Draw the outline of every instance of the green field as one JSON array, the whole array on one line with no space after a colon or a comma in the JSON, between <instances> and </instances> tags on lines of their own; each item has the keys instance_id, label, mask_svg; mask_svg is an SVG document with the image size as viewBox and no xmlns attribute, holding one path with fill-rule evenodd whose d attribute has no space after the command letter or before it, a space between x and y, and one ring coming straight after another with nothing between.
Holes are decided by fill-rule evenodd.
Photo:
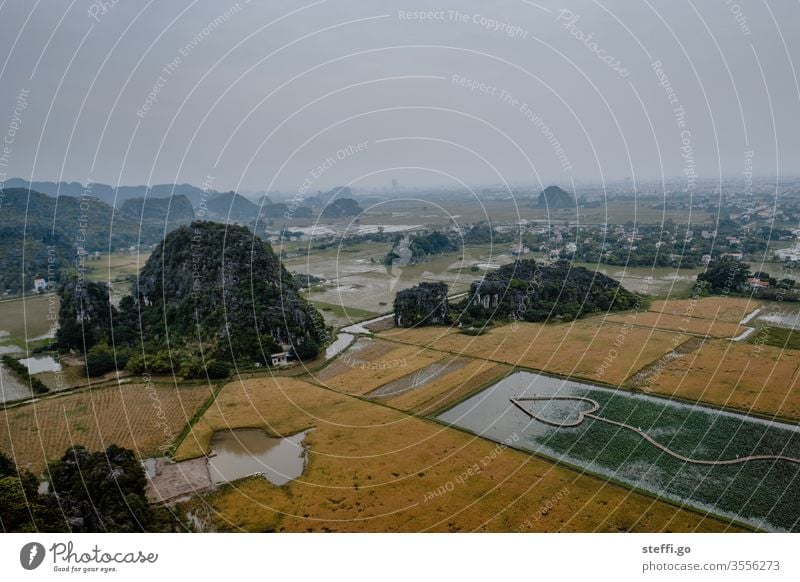
<instances>
[{"instance_id":1,"label":"green field","mask_svg":"<svg viewBox=\"0 0 800 582\"><path fill-rule=\"evenodd\" d=\"M701 406L688 405L661 398L620 392L522 372L508 378L441 415L438 419L499 441L517 433L520 437L519 447L581 467L633 488L645 490L660 497L749 524L759 529L797 531L800 527L800 463L783 460L759 460L727 465L710 465L681 460L659 449L633 430L587 417L572 428L557 428L532 419L509 403L510 398L534 396L587 397L599 402L598 417L632 426L678 454L693 460L708 461L730 460L752 455L782 455L800 460L800 429L793 425L768 422ZM584 403L549 401L544 405L529 405L536 414L556 422L577 422L581 411L588 412Z\"/></svg>"}]
</instances>

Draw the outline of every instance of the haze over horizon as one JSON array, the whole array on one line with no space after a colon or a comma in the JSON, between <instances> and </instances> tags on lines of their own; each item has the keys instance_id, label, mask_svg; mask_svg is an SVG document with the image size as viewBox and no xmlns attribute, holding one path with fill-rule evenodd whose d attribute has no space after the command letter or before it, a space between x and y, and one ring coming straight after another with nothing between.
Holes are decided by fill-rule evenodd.
<instances>
[{"instance_id":1,"label":"haze over horizon","mask_svg":"<svg viewBox=\"0 0 800 582\"><path fill-rule=\"evenodd\" d=\"M210 182L218 191L325 190L338 185L385 188L396 178L402 186L458 186L482 184L560 184L683 177L690 192L694 177L739 179L749 167L755 176L785 177L800 174L796 161L800 150L797 110L800 94L794 63L800 52L789 31L798 29L797 10L754 2L699 4L691 2L577 2L569 3L506 1L487 6L475 1L428 4L320 0L299 6L286 0L263 5L243 0L225 4L197 0L166 5L77 1L67 5L45 0L34 3L7 1L0 10L0 44L7 56L0 68L0 132L5 135L0 179L19 177L35 181L88 181L125 185Z\"/></svg>"}]
</instances>

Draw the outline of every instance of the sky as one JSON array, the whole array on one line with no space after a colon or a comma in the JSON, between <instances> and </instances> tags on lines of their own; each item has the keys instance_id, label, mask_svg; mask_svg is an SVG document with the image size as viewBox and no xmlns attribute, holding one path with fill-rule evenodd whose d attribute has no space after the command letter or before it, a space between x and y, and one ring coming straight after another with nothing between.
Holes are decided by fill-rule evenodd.
<instances>
[{"instance_id":1,"label":"sky","mask_svg":"<svg viewBox=\"0 0 800 582\"><path fill-rule=\"evenodd\" d=\"M0 8L0 177L123 184L201 183L218 190L312 192L346 184L356 188L429 185L460 187L484 184L516 185L677 178L691 191L695 177L742 179L748 170L759 176L794 176L800 173L800 89L798 84L800 5L795 2L678 0L539 2L524 0L485 1L285 0L258 1L4 0Z\"/></svg>"}]
</instances>

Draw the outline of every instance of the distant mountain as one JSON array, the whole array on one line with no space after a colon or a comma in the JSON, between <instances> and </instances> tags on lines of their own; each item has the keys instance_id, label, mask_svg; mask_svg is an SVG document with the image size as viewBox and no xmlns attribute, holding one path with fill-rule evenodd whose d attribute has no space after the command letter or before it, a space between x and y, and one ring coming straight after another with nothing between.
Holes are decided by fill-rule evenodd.
<instances>
[{"instance_id":1,"label":"distant mountain","mask_svg":"<svg viewBox=\"0 0 800 582\"><path fill-rule=\"evenodd\" d=\"M540 193L536 205L543 208L556 209L574 208L576 204L575 199L570 193L557 186L549 186Z\"/></svg>"},{"instance_id":2,"label":"distant mountain","mask_svg":"<svg viewBox=\"0 0 800 582\"><path fill-rule=\"evenodd\" d=\"M16 188L29 189L52 196L80 197L84 195L94 196L110 205L120 205L128 199L150 197L166 198L175 195L182 195L187 197L195 208L199 205L204 196L214 195L214 191L207 193L201 189L189 184L162 184L149 187L143 185L137 186L121 186L117 188L103 183L92 183L90 187L84 185L77 182L31 182L18 178L7 179L4 186L8 189Z\"/></svg>"},{"instance_id":3,"label":"distant mountain","mask_svg":"<svg viewBox=\"0 0 800 582\"><path fill-rule=\"evenodd\" d=\"M195 217L195 213L192 204L185 195L177 195L170 198L161 198L153 197L128 199L122 205L118 214L120 218L137 221L141 221L143 225L158 227L168 232L180 226L191 223Z\"/></svg>"},{"instance_id":4,"label":"distant mountain","mask_svg":"<svg viewBox=\"0 0 800 582\"><path fill-rule=\"evenodd\" d=\"M201 208L198 213L199 217L207 219L248 223L254 220L258 214L260 207L250 200L232 191L229 192L216 194L207 200L205 208L206 215L204 216Z\"/></svg>"},{"instance_id":5,"label":"distant mountain","mask_svg":"<svg viewBox=\"0 0 800 582\"><path fill-rule=\"evenodd\" d=\"M363 210L356 201L350 198L337 198L326 205L321 212L321 218L344 218L356 216L362 213Z\"/></svg>"},{"instance_id":6,"label":"distant mountain","mask_svg":"<svg viewBox=\"0 0 800 582\"><path fill-rule=\"evenodd\" d=\"M141 244L146 245L155 244L163 238L165 229L164 218L141 222L135 212L115 214L111 206L94 197L81 199L63 195L57 199L42 193L26 189L8 188L0 192L0 293L18 294L33 289L34 279L43 278L54 284L60 281L66 272L75 272L88 253L113 251ZM166 229L172 229L174 225L171 219Z\"/></svg>"}]
</instances>

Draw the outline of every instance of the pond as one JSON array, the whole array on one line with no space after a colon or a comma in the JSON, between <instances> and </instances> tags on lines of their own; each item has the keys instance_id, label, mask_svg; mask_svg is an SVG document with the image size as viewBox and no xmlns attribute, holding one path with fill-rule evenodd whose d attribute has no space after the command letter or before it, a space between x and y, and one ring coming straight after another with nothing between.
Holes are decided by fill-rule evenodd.
<instances>
[{"instance_id":1,"label":"pond","mask_svg":"<svg viewBox=\"0 0 800 582\"><path fill-rule=\"evenodd\" d=\"M211 443L212 452L208 461L208 468L212 483L216 485L227 483L249 476L260 474L275 485L283 485L301 476L306 463L306 451L302 443L309 431L301 432L287 438L275 438L268 436L266 432L260 429L236 429L214 432Z\"/></svg>"},{"instance_id":2,"label":"pond","mask_svg":"<svg viewBox=\"0 0 800 582\"><path fill-rule=\"evenodd\" d=\"M36 374L46 372L58 372L62 370L61 364L51 356L36 356L30 358L20 359L20 362L28 368L30 374Z\"/></svg>"},{"instance_id":3,"label":"pond","mask_svg":"<svg viewBox=\"0 0 800 582\"><path fill-rule=\"evenodd\" d=\"M604 388L527 372L517 372L440 415L438 419L498 442L514 442L514 447L556 459L690 507L747 523L757 528L773 531L799 531L800 524L800 427L643 394Z\"/></svg>"},{"instance_id":4,"label":"pond","mask_svg":"<svg viewBox=\"0 0 800 582\"><path fill-rule=\"evenodd\" d=\"M32 392L29 386L20 382L0 361L0 403L10 402L30 398L32 397Z\"/></svg>"}]
</instances>

